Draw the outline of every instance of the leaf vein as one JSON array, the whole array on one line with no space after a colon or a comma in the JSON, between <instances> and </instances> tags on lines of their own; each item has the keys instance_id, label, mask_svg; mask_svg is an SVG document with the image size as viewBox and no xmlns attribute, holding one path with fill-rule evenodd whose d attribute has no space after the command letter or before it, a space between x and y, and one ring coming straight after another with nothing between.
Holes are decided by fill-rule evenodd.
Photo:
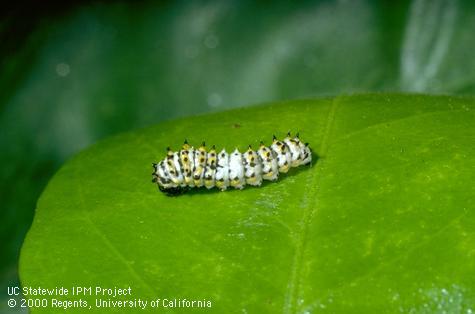
<instances>
[{"instance_id":1,"label":"leaf vein","mask_svg":"<svg viewBox=\"0 0 475 314\"><path fill-rule=\"evenodd\" d=\"M151 291L151 296L154 296L154 290L142 277L127 261L125 257L107 237L104 233L94 222L91 218L89 213L86 209L82 212L84 213L83 219L94 231L111 252L117 257L119 261L123 263L132 276L140 282L150 293ZM80 177L74 182L77 182L77 188L79 200L84 209L86 204L83 190Z\"/></svg>"},{"instance_id":2,"label":"leaf vein","mask_svg":"<svg viewBox=\"0 0 475 314\"><path fill-rule=\"evenodd\" d=\"M309 183L310 188L304 196L303 213L299 229L297 233L296 244L296 248L292 264L290 277L285 297L283 312L287 314L297 311L297 305L296 301L300 292L300 284L303 259L303 254L306 248L307 241L307 237L309 226L317 209L316 204L309 202L313 199L316 199L316 195L318 191L318 182L322 176L321 172L328 148L328 142L333 126L337 108L340 101L339 97L333 99L326 121L323 133L322 140L319 150L319 154L321 154L321 158L315 167L319 168L313 171L314 175L309 178L310 184Z\"/></svg>"}]
</instances>

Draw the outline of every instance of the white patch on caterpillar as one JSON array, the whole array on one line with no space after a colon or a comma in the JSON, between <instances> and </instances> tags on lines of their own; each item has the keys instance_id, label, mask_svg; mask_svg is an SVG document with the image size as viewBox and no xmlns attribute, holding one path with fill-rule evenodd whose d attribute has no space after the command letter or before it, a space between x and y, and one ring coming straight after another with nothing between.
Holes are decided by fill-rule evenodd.
<instances>
[{"instance_id":1,"label":"white patch on caterpillar","mask_svg":"<svg viewBox=\"0 0 475 314\"><path fill-rule=\"evenodd\" d=\"M287 173L289 169L291 166L291 155L290 150L284 142L278 140L274 137L271 147L276 156L279 172L283 173Z\"/></svg>"},{"instance_id":2,"label":"white patch on caterpillar","mask_svg":"<svg viewBox=\"0 0 475 314\"><path fill-rule=\"evenodd\" d=\"M154 163L153 182L158 184L160 190L169 194L178 194L185 190L183 188L204 186L209 189L216 187L223 191L230 186L239 189L243 189L245 185L261 186L263 180L275 181L280 173L286 173L290 168L311 163L312 153L308 144L300 141L298 134L294 138L289 134L281 141L275 138L269 148L261 142L259 149L255 152L250 146L243 154L236 148L230 155L223 148L218 154L214 146L208 153L204 142L197 150L185 142L180 152L173 152L169 149L165 158L157 164Z\"/></svg>"},{"instance_id":3,"label":"white patch on caterpillar","mask_svg":"<svg viewBox=\"0 0 475 314\"><path fill-rule=\"evenodd\" d=\"M171 178L169 174L166 170L165 167L165 161L161 161L159 164L154 163L153 166L155 170L154 175L154 179L157 183L165 188L169 188L173 187L173 183L171 182Z\"/></svg>"},{"instance_id":4,"label":"white patch on caterpillar","mask_svg":"<svg viewBox=\"0 0 475 314\"><path fill-rule=\"evenodd\" d=\"M301 163L301 150L298 144L299 140L296 136L296 138L291 138L289 133L286 138L283 141L287 146L289 150L291 157L291 167L296 167L300 165Z\"/></svg>"},{"instance_id":5,"label":"white patch on caterpillar","mask_svg":"<svg viewBox=\"0 0 475 314\"><path fill-rule=\"evenodd\" d=\"M172 180L175 184L180 185L182 185L184 182L181 166L179 159L179 154L180 153L176 152L174 153L173 154L173 160L174 166L176 170L176 174L174 178L172 178Z\"/></svg>"},{"instance_id":6,"label":"white patch on caterpillar","mask_svg":"<svg viewBox=\"0 0 475 314\"><path fill-rule=\"evenodd\" d=\"M273 152L270 148L267 147L261 142L260 148L259 148L258 152L262 165L261 167L263 179L273 181L277 179L278 177L278 169L277 160Z\"/></svg>"},{"instance_id":7,"label":"white patch on caterpillar","mask_svg":"<svg viewBox=\"0 0 475 314\"><path fill-rule=\"evenodd\" d=\"M229 157L225 150L223 149L218 155L217 167L216 172L215 183L217 187L223 191L226 190L229 185Z\"/></svg>"},{"instance_id":8,"label":"white patch on caterpillar","mask_svg":"<svg viewBox=\"0 0 475 314\"><path fill-rule=\"evenodd\" d=\"M302 154L302 160L301 165L305 165L311 163L312 157L312 153L308 143L305 143L299 142L299 146L301 150Z\"/></svg>"},{"instance_id":9,"label":"white patch on caterpillar","mask_svg":"<svg viewBox=\"0 0 475 314\"><path fill-rule=\"evenodd\" d=\"M251 149L250 145L248 149L243 155L244 167L244 175L246 184L256 186L260 186L262 182L262 171L261 162L257 153Z\"/></svg>"},{"instance_id":10,"label":"white patch on caterpillar","mask_svg":"<svg viewBox=\"0 0 475 314\"><path fill-rule=\"evenodd\" d=\"M167 156L165 160L164 159L165 165L164 170L168 175L173 187L180 186L183 182L183 177L181 171L181 167L179 161L178 153L168 150Z\"/></svg>"},{"instance_id":11,"label":"white patch on caterpillar","mask_svg":"<svg viewBox=\"0 0 475 314\"><path fill-rule=\"evenodd\" d=\"M231 186L237 189L243 189L245 183L244 176L244 170L242 154L239 152L237 148L230 154L229 167L229 174L230 186Z\"/></svg>"}]
</instances>

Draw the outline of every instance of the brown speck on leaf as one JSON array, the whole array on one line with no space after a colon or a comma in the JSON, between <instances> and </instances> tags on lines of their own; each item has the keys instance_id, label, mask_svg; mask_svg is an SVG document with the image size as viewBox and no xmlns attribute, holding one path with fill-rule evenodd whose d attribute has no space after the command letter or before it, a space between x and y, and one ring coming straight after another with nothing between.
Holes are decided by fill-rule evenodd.
<instances>
[{"instance_id":1,"label":"brown speck on leaf","mask_svg":"<svg viewBox=\"0 0 475 314\"><path fill-rule=\"evenodd\" d=\"M240 128L241 126L241 124L237 123L235 123L231 126L234 128Z\"/></svg>"}]
</instances>

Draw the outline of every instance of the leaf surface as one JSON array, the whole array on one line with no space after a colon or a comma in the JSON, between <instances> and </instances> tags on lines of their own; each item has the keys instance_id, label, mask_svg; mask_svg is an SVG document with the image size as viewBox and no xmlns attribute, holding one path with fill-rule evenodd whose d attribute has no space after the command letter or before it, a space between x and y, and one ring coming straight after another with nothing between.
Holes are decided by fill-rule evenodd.
<instances>
[{"instance_id":1,"label":"leaf surface","mask_svg":"<svg viewBox=\"0 0 475 314\"><path fill-rule=\"evenodd\" d=\"M446 311L468 313L475 305L474 232L475 108L473 98L390 94L368 94L311 100L291 101L183 119L116 136L92 146L66 163L51 181L39 200L34 221L22 249L20 273L23 286L66 287L81 286L132 287L132 297L123 299L167 299L210 300L215 313L283 313L422 312ZM260 187L222 192L199 189L178 197L165 197L151 182L151 163L162 159L167 145L177 150L185 138L196 146L202 141L229 149L256 146L261 139L269 143L273 134L284 136L288 130L300 132L302 139L310 143L316 159L312 166L293 169L274 183L267 183ZM82 296L95 310L95 299L104 297ZM161 308L162 311L190 311L186 308ZM31 313L55 310L34 308Z\"/></svg>"}]
</instances>

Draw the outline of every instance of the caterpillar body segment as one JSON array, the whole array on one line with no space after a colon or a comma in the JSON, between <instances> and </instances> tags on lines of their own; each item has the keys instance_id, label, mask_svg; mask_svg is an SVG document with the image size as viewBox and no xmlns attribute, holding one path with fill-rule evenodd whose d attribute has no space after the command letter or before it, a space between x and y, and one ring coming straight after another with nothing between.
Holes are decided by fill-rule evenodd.
<instances>
[{"instance_id":1,"label":"caterpillar body segment","mask_svg":"<svg viewBox=\"0 0 475 314\"><path fill-rule=\"evenodd\" d=\"M193 167L192 165L193 175L194 184L196 187L200 187L204 185L204 183L203 178L206 165L206 159L207 155L204 141L203 144L196 150L193 149L192 153L194 157L193 158Z\"/></svg>"},{"instance_id":2,"label":"caterpillar body segment","mask_svg":"<svg viewBox=\"0 0 475 314\"><path fill-rule=\"evenodd\" d=\"M278 170L278 166L277 161L275 157L275 153L271 149L267 147L261 142L259 150L257 151L261 162L262 176L264 180L268 180L273 181L277 179L279 171Z\"/></svg>"},{"instance_id":3,"label":"caterpillar body segment","mask_svg":"<svg viewBox=\"0 0 475 314\"><path fill-rule=\"evenodd\" d=\"M246 151L242 153L236 148L229 155L224 148L218 153L214 145L208 152L204 142L196 149L188 144L186 140L179 152L173 152L168 147L166 157L158 163L153 164L154 169L152 182L157 183L160 190L170 195L180 194L193 187L200 187L204 186L208 189L216 187L223 191L230 187L237 189L243 189L245 185L260 186L263 180L276 181L280 173L287 173L290 168L310 164L312 159L312 153L308 143L303 143L299 138L298 134L293 137L289 133L283 140L279 140L274 136L271 146L265 146L262 141L256 151L250 145Z\"/></svg>"},{"instance_id":4,"label":"caterpillar body segment","mask_svg":"<svg viewBox=\"0 0 475 314\"><path fill-rule=\"evenodd\" d=\"M193 153L194 149L188 144L186 140L179 154L180 158L180 163L181 163L184 180L185 185L192 187L194 186L193 173Z\"/></svg>"},{"instance_id":5,"label":"caterpillar body segment","mask_svg":"<svg viewBox=\"0 0 475 314\"><path fill-rule=\"evenodd\" d=\"M258 153L253 150L251 146L249 146L248 150L243 154L243 158L244 174L246 184L256 186L260 186L262 182L262 168L261 163L258 158L259 158Z\"/></svg>"},{"instance_id":6,"label":"caterpillar body segment","mask_svg":"<svg viewBox=\"0 0 475 314\"><path fill-rule=\"evenodd\" d=\"M222 191L226 190L229 185L229 156L225 150L224 149L218 154L217 159L217 167L216 171L215 180L216 187L222 190Z\"/></svg>"},{"instance_id":7,"label":"caterpillar body segment","mask_svg":"<svg viewBox=\"0 0 475 314\"><path fill-rule=\"evenodd\" d=\"M229 174L230 186L235 188L238 189L243 189L245 183L244 174L243 159L242 155L237 148L231 153L229 161Z\"/></svg>"},{"instance_id":8,"label":"caterpillar body segment","mask_svg":"<svg viewBox=\"0 0 475 314\"><path fill-rule=\"evenodd\" d=\"M215 179L216 171L217 159L215 147L214 145L211 150L207 154L205 170L204 175L204 183L206 188L210 189L214 187L215 185Z\"/></svg>"},{"instance_id":9,"label":"caterpillar body segment","mask_svg":"<svg viewBox=\"0 0 475 314\"><path fill-rule=\"evenodd\" d=\"M279 172L283 173L287 173L289 169L291 166L291 155L289 147L282 141L276 139L274 135L272 146L271 144L271 149L272 149L276 156L278 168Z\"/></svg>"},{"instance_id":10,"label":"caterpillar body segment","mask_svg":"<svg viewBox=\"0 0 475 314\"><path fill-rule=\"evenodd\" d=\"M168 150L166 160L166 165L165 170L169 175L171 180L171 184L174 185L180 185L183 181L183 175L181 170L181 166L179 160L179 155L177 152L173 152L170 150Z\"/></svg>"}]
</instances>

